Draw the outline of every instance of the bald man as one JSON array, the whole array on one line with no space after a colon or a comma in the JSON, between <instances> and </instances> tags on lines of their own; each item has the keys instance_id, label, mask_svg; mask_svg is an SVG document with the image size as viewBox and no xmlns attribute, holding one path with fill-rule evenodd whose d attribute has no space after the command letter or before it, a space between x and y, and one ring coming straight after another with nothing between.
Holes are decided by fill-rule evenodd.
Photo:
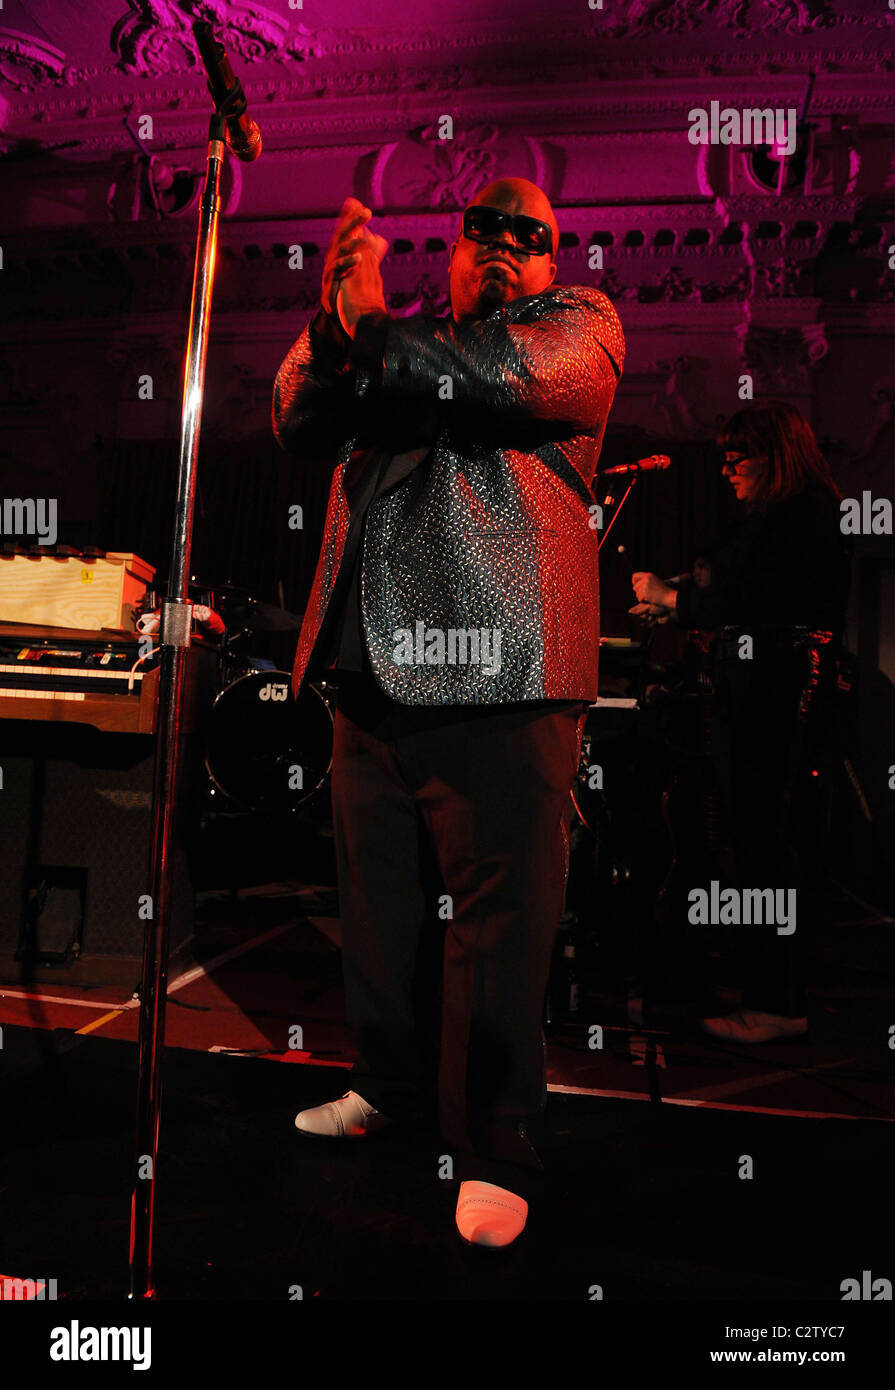
<instances>
[{"instance_id":1,"label":"bald man","mask_svg":"<svg viewBox=\"0 0 895 1390\"><path fill-rule=\"evenodd\" d=\"M505 178L488 184L463 211L449 257L451 317L393 318L386 309L380 268L389 244L368 226L372 213L352 197L344 203L325 259L320 308L282 363L274 388L273 429L282 447L335 468L320 555L296 654L292 689L323 678L337 686L332 787L347 1012L357 1053L348 1093L297 1115L298 1132L320 1139L365 1139L391 1123L418 1119L436 1102L445 1157L432 1178L459 1181L454 1222L466 1242L500 1248L518 1239L544 1180L536 1142L547 1104L543 1002L568 873L568 800L578 764L585 712L597 693L599 595L593 478L625 351L622 327L607 296L589 286L554 287L559 230L549 199L527 179Z\"/></svg>"}]
</instances>

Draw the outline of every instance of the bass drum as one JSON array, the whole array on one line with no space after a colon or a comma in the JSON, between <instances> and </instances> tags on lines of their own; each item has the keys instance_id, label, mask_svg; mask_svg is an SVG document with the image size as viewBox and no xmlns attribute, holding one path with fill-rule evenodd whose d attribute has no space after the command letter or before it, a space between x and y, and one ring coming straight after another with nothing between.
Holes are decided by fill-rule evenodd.
<instances>
[{"instance_id":1,"label":"bass drum","mask_svg":"<svg viewBox=\"0 0 895 1390\"><path fill-rule=\"evenodd\" d=\"M297 701L292 697L290 673L268 670L250 672L233 681L217 697L209 715L206 768L216 789L243 809L261 811L293 811L311 798L323 785L332 766L333 716L324 697L312 686L305 686Z\"/></svg>"}]
</instances>

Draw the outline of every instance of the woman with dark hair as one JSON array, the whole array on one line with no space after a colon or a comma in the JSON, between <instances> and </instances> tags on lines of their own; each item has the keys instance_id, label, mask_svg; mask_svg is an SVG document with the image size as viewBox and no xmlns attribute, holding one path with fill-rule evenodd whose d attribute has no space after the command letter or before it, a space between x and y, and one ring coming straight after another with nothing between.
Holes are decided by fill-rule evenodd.
<instances>
[{"instance_id":1,"label":"woman with dark hair","mask_svg":"<svg viewBox=\"0 0 895 1390\"><path fill-rule=\"evenodd\" d=\"M816 740L824 679L833 647L841 641L850 580L849 549L840 527L840 494L811 429L799 412L786 402L771 402L739 410L723 427L717 439L741 513L738 526L713 556L710 583L706 588L686 579L674 589L653 573L635 572L631 578L638 604L629 611L655 620L672 615L684 628L713 631L713 761L725 818L738 890L784 890L784 899L804 907L810 886L801 875L795 847L800 829L793 816L809 732ZM808 1028L799 942L808 924L799 916L791 923L736 926L744 970L743 1006L725 1018L704 1018L703 1029L714 1036L750 1043L806 1034Z\"/></svg>"}]
</instances>

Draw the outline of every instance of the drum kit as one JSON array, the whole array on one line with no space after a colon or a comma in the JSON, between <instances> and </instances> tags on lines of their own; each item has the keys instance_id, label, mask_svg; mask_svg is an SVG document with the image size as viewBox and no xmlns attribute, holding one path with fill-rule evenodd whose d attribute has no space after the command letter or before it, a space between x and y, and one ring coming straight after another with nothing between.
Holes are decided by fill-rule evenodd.
<instances>
[{"instance_id":1,"label":"drum kit","mask_svg":"<svg viewBox=\"0 0 895 1390\"><path fill-rule=\"evenodd\" d=\"M239 811L290 812L309 802L326 782L332 763L333 721L332 697L324 686L306 685L296 701L291 690L291 674L252 654L251 647L258 636L299 630L303 618L285 609L255 600L246 590L229 585L210 585L195 581L190 586L194 625L218 641L218 690L207 716L204 763L212 787ZM147 590L141 622L149 632L160 595Z\"/></svg>"},{"instance_id":2,"label":"drum kit","mask_svg":"<svg viewBox=\"0 0 895 1390\"><path fill-rule=\"evenodd\" d=\"M334 718L334 690L325 683L305 685L296 701L291 690L291 673L252 653L267 635L299 631L303 617L276 605L258 601L244 588L193 581L190 586L194 626L218 645L217 692L206 717L205 766L212 788L237 810L249 812L290 812L308 804L326 784L332 765ZM635 673L643 666L641 646L626 639L603 639L601 643L601 696L592 707L587 729L591 733L595 718L603 730L623 709L629 713L638 708ZM573 794L574 811L586 827L606 800L602 793L592 798L588 790L594 783L589 735L583 738L577 795ZM161 592L147 589L137 630L156 631Z\"/></svg>"}]
</instances>

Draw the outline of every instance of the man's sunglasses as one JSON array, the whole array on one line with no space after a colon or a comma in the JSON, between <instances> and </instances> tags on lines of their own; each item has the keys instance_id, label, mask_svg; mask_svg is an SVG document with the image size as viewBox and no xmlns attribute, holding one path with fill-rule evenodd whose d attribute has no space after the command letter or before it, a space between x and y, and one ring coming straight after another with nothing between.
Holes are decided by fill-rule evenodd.
<instances>
[{"instance_id":1,"label":"man's sunglasses","mask_svg":"<svg viewBox=\"0 0 895 1390\"><path fill-rule=\"evenodd\" d=\"M550 226L527 215L511 215L499 209L480 205L475 205L466 209L463 215L463 233L469 239L481 242L491 241L506 229L509 229L518 247L531 255L551 254L552 250L552 232Z\"/></svg>"}]
</instances>

